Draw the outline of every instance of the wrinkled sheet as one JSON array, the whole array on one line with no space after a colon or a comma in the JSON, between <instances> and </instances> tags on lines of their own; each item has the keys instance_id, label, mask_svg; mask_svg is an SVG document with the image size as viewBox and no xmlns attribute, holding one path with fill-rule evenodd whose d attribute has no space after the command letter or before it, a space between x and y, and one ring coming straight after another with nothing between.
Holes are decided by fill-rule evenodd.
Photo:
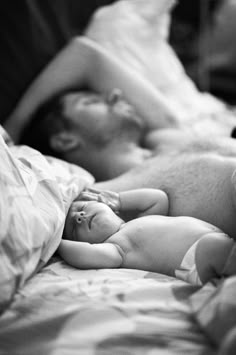
<instances>
[{"instance_id":1,"label":"wrinkled sheet","mask_svg":"<svg viewBox=\"0 0 236 355\"><path fill-rule=\"evenodd\" d=\"M234 333L232 338L234 342L234 354L236 351L236 276L232 276L223 281L215 280L207 284L201 289L193 295L191 296L190 301L194 316L200 327L208 337L211 343L219 348L223 347L230 333Z\"/></svg>"},{"instance_id":2,"label":"wrinkled sheet","mask_svg":"<svg viewBox=\"0 0 236 355\"><path fill-rule=\"evenodd\" d=\"M136 270L124 269L82 270L75 269L67 265L58 258L54 256L49 265L45 267L26 284L15 296L13 303L0 318L0 355L33 355L116 354L130 354L139 355L148 354L182 354L205 354L210 355L212 350L209 346L205 337L193 319L191 309L188 298L197 288L176 279L153 273Z\"/></svg>"}]
</instances>

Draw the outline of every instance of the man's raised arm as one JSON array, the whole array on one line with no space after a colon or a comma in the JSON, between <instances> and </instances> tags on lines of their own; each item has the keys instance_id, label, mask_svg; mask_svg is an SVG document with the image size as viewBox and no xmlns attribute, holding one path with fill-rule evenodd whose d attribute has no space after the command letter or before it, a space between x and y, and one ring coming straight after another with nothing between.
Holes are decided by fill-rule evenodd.
<instances>
[{"instance_id":1,"label":"man's raised arm","mask_svg":"<svg viewBox=\"0 0 236 355\"><path fill-rule=\"evenodd\" d=\"M106 50L91 40L85 37L76 37L61 51L57 55L42 71L27 90L6 122L5 127L14 140L17 142L22 131L29 121L33 113L44 103L55 96L74 89L79 89L85 86L92 90L106 94L111 90L115 88L121 89L125 97L136 109L138 114L144 119L147 129L157 128L174 127L178 125L176 115L163 95L147 80L137 74L114 57Z\"/></svg>"}]
</instances>

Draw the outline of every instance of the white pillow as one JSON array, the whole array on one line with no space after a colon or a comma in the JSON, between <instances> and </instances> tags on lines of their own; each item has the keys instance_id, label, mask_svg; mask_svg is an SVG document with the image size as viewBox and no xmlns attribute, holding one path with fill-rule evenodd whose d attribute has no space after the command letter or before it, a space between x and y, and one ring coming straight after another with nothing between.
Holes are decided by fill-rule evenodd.
<instances>
[{"instance_id":1,"label":"white pillow","mask_svg":"<svg viewBox=\"0 0 236 355\"><path fill-rule=\"evenodd\" d=\"M0 232L0 312L10 302L16 291L31 276L45 264L57 249L62 235L66 214L72 201L85 187L89 186L94 182L94 178L83 169L59 160L45 157L37 151L28 147L7 146L0 134L0 160L1 164L0 177L0 221L1 225Z\"/></svg>"}]
</instances>

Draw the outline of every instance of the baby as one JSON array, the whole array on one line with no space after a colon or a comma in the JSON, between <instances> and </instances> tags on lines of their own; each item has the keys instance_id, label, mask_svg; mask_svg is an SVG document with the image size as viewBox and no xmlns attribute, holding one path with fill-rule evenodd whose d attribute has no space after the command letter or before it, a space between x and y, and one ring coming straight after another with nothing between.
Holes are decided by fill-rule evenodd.
<instances>
[{"instance_id":1,"label":"baby","mask_svg":"<svg viewBox=\"0 0 236 355\"><path fill-rule=\"evenodd\" d=\"M66 262L75 267L84 269L95 268L119 268L117 267L140 269L174 276L196 285L202 285L212 278L216 277L227 276L236 272L235 267L227 268L227 260L234 250L234 241L217 228L210 224L195 218L182 216L178 217L168 217L168 198L164 191L146 188L118 193L91 189L84 192L79 196L79 200L73 202L67 216L64 231L64 238L61 242L58 251L60 255ZM122 218L132 217L138 217L127 222Z\"/></svg>"}]
</instances>

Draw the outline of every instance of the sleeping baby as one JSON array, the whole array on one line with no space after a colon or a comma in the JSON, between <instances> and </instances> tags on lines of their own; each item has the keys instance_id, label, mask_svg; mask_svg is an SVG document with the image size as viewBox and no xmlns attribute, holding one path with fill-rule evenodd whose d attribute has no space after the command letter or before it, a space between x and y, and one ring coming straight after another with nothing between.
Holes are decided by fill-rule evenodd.
<instances>
[{"instance_id":1,"label":"sleeping baby","mask_svg":"<svg viewBox=\"0 0 236 355\"><path fill-rule=\"evenodd\" d=\"M227 268L227 261L235 248L235 241L213 225L195 218L183 216L175 217L167 216L169 204L167 195L162 190L144 188L118 193L90 189L82 193L77 200L73 202L67 216L64 231L64 236L58 249L59 255L69 264L80 269L99 268L132 268L161 273L179 278L195 285L202 285L212 278L232 275L236 271L235 267Z\"/></svg>"}]
</instances>

